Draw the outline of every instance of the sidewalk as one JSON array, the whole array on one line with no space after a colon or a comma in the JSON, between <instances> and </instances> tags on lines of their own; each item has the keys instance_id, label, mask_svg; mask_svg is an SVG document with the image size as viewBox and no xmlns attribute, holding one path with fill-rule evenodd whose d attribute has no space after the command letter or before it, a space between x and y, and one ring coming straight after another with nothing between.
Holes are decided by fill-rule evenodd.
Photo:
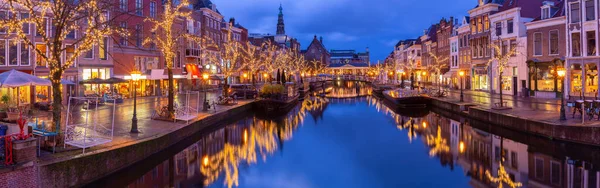
<instances>
[{"instance_id":1,"label":"sidewalk","mask_svg":"<svg viewBox=\"0 0 600 188\"><path fill-rule=\"evenodd\" d=\"M150 120L154 109L157 104L166 104L168 99L165 97L142 97L137 99L137 108L138 128L141 133L135 134L129 133L131 128L131 120L133 116L133 99L126 99L123 103L115 105L114 122L113 141L109 143L85 149L85 154L82 154L82 149L71 148L67 151L55 153L47 152L42 151L42 156L39 157L39 162L43 164L58 160L58 161L67 160L74 157L79 157L85 155L92 155L95 153L134 144L166 134L187 126L186 121L171 122L155 120ZM202 111L203 94L201 93L199 97L199 102L197 96L190 96L190 105L195 108L198 103L198 118L189 122L192 123L212 115L221 112L244 105L253 100L240 100L237 105L217 105L216 111L212 108L206 112ZM109 127L112 119L112 112L113 108L112 104L106 104L102 106L99 106L97 110L89 113L88 121L92 121ZM79 117L76 122L81 122L85 121L86 112L82 111L72 116ZM184 103L185 99L185 95L181 94L176 96L175 101L180 104ZM215 92L209 92L207 98L212 101L218 94ZM62 139L57 147L63 147ZM67 116L65 111L62 118Z\"/></svg>"}]
</instances>

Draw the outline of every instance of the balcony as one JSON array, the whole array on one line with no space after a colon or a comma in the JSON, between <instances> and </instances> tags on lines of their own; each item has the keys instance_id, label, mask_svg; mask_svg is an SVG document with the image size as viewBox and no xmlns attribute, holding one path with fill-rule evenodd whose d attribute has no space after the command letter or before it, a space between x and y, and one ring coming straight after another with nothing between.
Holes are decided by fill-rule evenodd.
<instances>
[{"instance_id":1,"label":"balcony","mask_svg":"<svg viewBox=\"0 0 600 188\"><path fill-rule=\"evenodd\" d=\"M200 49L188 49L190 48L186 49L186 51L185 56L188 57L194 57L199 58L200 56Z\"/></svg>"}]
</instances>

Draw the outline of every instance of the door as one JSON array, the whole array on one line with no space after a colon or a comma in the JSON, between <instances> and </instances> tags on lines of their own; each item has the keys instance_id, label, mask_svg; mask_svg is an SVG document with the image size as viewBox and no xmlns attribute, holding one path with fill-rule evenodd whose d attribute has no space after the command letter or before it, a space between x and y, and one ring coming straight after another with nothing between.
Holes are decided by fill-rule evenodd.
<instances>
[{"instance_id":1,"label":"door","mask_svg":"<svg viewBox=\"0 0 600 188\"><path fill-rule=\"evenodd\" d=\"M513 77L513 88L512 86L513 90L513 94L514 96L518 96L517 80L517 77Z\"/></svg>"}]
</instances>

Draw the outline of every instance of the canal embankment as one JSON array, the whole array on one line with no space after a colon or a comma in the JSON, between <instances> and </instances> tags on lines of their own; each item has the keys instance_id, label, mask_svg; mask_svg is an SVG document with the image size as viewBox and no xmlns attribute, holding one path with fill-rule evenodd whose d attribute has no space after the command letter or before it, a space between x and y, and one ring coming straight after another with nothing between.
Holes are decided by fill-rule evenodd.
<instances>
[{"instance_id":1,"label":"canal embankment","mask_svg":"<svg viewBox=\"0 0 600 188\"><path fill-rule=\"evenodd\" d=\"M432 98L432 106L436 108L454 113L472 119L487 123L491 125L522 132L551 139L590 145L600 146L600 121L595 120L589 121L569 117L566 121L559 121L559 112L537 110L529 108L523 106L500 110L485 106L472 103L459 102L455 99L451 98Z\"/></svg>"},{"instance_id":2,"label":"canal embankment","mask_svg":"<svg viewBox=\"0 0 600 188\"><path fill-rule=\"evenodd\" d=\"M119 170L144 159L151 155L166 149L192 135L214 125L234 119L240 118L251 113L253 106L253 102L245 102L213 113L207 114L188 124L178 125L174 125L170 122L152 121L146 122L154 124L158 127L172 125L177 127L174 128L155 131L155 134L124 143L111 146L89 152L76 154L72 152L63 154L59 153L50 158L39 158L37 164L38 177L44 177L37 180L38 184L50 187L67 187L80 186L108 175Z\"/></svg>"}]
</instances>

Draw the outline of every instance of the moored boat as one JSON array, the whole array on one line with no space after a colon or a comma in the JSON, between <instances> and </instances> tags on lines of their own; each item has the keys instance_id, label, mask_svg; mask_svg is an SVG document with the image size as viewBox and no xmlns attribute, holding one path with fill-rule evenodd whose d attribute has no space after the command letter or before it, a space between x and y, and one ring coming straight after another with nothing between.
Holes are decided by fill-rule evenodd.
<instances>
[{"instance_id":1,"label":"moored boat","mask_svg":"<svg viewBox=\"0 0 600 188\"><path fill-rule=\"evenodd\" d=\"M396 89L394 90L387 90L383 92L383 97L384 95L385 99L390 101L402 108L424 108L430 105L431 101L430 97L424 94L422 94L417 91L411 90Z\"/></svg>"}]
</instances>

